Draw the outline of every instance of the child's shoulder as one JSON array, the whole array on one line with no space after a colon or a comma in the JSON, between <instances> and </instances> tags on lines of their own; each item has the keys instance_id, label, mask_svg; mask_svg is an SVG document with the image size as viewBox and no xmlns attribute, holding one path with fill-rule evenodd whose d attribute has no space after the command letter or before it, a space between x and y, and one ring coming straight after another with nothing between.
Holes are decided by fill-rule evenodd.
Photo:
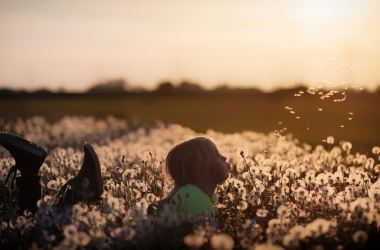
<instances>
[{"instance_id":1,"label":"child's shoulder","mask_svg":"<svg viewBox=\"0 0 380 250\"><path fill-rule=\"evenodd\" d=\"M184 184L186 185L182 185L179 190L183 190L197 192L204 193L201 188L196 185L192 184Z\"/></svg>"},{"instance_id":2,"label":"child's shoulder","mask_svg":"<svg viewBox=\"0 0 380 250\"><path fill-rule=\"evenodd\" d=\"M191 184L185 184L178 190L176 194L190 198L191 195L193 199L194 198L200 198L209 201L210 199L208 195L202 191L202 189L195 185ZM212 199L211 197L211 202L213 203L217 203L218 199L218 197L216 193L214 193Z\"/></svg>"},{"instance_id":3,"label":"child's shoulder","mask_svg":"<svg viewBox=\"0 0 380 250\"><path fill-rule=\"evenodd\" d=\"M177 192L173 195L173 198L185 198L194 199L192 198L201 199L209 199L209 198L206 193L203 192L198 186L191 184L186 184L182 186L181 186Z\"/></svg>"},{"instance_id":4,"label":"child's shoulder","mask_svg":"<svg viewBox=\"0 0 380 250\"><path fill-rule=\"evenodd\" d=\"M202 191L198 186L190 184L186 184L179 188L179 189L173 196L170 203L179 205L180 209L181 210L189 214L199 214L203 212L210 213L214 212L213 204L207 194Z\"/></svg>"}]
</instances>

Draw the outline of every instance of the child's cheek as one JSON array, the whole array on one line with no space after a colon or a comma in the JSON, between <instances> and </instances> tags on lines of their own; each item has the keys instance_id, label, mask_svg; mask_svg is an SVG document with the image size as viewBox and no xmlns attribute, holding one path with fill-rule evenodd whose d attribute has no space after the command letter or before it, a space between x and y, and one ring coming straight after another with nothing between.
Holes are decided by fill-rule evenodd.
<instances>
[{"instance_id":1,"label":"child's cheek","mask_svg":"<svg viewBox=\"0 0 380 250\"><path fill-rule=\"evenodd\" d=\"M215 161L214 162L213 161L211 165L210 163L210 170L211 174L215 176L216 175L220 175L222 171L223 170L219 167L221 166L219 162Z\"/></svg>"},{"instance_id":2,"label":"child's cheek","mask_svg":"<svg viewBox=\"0 0 380 250\"><path fill-rule=\"evenodd\" d=\"M214 174L215 172L215 170L213 162L210 160L208 161L207 161L205 166L206 168L206 174L209 175L209 176Z\"/></svg>"}]
</instances>

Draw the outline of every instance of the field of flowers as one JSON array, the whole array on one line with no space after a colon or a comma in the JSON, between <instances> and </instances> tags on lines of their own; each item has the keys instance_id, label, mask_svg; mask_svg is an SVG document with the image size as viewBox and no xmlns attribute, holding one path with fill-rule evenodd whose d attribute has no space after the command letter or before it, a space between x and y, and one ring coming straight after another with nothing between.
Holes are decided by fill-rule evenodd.
<instances>
[{"instance_id":1,"label":"field of flowers","mask_svg":"<svg viewBox=\"0 0 380 250\"><path fill-rule=\"evenodd\" d=\"M203 135L212 139L231 164L232 170L229 178L217 188L218 198L216 220L193 224L192 231L182 230L184 223L177 217L168 215L159 221L147 216L146 211L149 204L162 198L171 190L173 184L164 171L164 161L167 153L178 142L202 135L182 126L171 124L159 124L147 127L132 128L124 121L110 117L101 121L91 117L66 117L54 124L40 117L12 122L0 121L0 129L16 133L46 148L49 153L40 171L44 198L38 202L39 209L35 216L27 213L21 216L16 214L16 203L11 191L6 188L4 183L6 174L14 161L4 149L0 148L0 249L21 248L75 249L79 248L130 249L168 249L172 248L209 249L325 249L380 248L380 183L378 179L380 168L380 148L374 144L371 154L367 155L351 152L351 142L335 142L333 137L326 138L326 144L312 147L289 136L279 136L275 133L264 134L248 131L231 134L225 134L209 130ZM83 155L82 148L83 142L91 142L99 156L105 189L101 202L88 204L82 203L63 209L54 208L57 191L70 178L76 175L81 165Z\"/></svg>"}]
</instances>

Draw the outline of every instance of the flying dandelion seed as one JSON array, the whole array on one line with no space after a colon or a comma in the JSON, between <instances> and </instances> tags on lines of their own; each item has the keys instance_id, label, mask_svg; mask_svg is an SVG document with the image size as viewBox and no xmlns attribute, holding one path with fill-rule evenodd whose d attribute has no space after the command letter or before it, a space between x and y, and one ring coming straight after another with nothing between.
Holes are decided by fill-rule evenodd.
<instances>
[{"instance_id":1,"label":"flying dandelion seed","mask_svg":"<svg viewBox=\"0 0 380 250\"><path fill-rule=\"evenodd\" d=\"M350 120L354 119L352 117L348 117L348 120L352 121Z\"/></svg>"},{"instance_id":2,"label":"flying dandelion seed","mask_svg":"<svg viewBox=\"0 0 380 250\"><path fill-rule=\"evenodd\" d=\"M318 108L318 111L322 112L323 110L323 108Z\"/></svg>"},{"instance_id":3,"label":"flying dandelion seed","mask_svg":"<svg viewBox=\"0 0 380 250\"><path fill-rule=\"evenodd\" d=\"M293 111L289 111L291 112L289 113L294 115L295 113L296 112L292 110Z\"/></svg>"},{"instance_id":4,"label":"flying dandelion seed","mask_svg":"<svg viewBox=\"0 0 380 250\"><path fill-rule=\"evenodd\" d=\"M317 89L313 87L309 87L307 90L308 93L312 95L315 95L317 93Z\"/></svg>"},{"instance_id":5,"label":"flying dandelion seed","mask_svg":"<svg viewBox=\"0 0 380 250\"><path fill-rule=\"evenodd\" d=\"M302 118L299 116L294 117L297 119L298 119Z\"/></svg>"},{"instance_id":6,"label":"flying dandelion seed","mask_svg":"<svg viewBox=\"0 0 380 250\"><path fill-rule=\"evenodd\" d=\"M344 102L345 101L347 97L345 92L342 92L343 97L341 98L336 99L332 100L335 102Z\"/></svg>"},{"instance_id":7,"label":"flying dandelion seed","mask_svg":"<svg viewBox=\"0 0 380 250\"><path fill-rule=\"evenodd\" d=\"M342 128L346 127L342 124L338 127Z\"/></svg>"}]
</instances>

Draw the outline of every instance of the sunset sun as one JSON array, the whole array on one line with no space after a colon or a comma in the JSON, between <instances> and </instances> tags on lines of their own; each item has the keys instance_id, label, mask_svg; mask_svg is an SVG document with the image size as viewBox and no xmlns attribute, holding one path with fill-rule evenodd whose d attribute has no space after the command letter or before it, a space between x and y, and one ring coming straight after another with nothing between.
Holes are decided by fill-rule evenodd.
<instances>
[{"instance_id":1,"label":"sunset sun","mask_svg":"<svg viewBox=\"0 0 380 250\"><path fill-rule=\"evenodd\" d=\"M341 21L350 17L350 13L352 6L352 1L332 0L304 0L302 1L298 1L295 5L296 16L300 21L313 22L313 23L328 22L332 24Z\"/></svg>"}]
</instances>

